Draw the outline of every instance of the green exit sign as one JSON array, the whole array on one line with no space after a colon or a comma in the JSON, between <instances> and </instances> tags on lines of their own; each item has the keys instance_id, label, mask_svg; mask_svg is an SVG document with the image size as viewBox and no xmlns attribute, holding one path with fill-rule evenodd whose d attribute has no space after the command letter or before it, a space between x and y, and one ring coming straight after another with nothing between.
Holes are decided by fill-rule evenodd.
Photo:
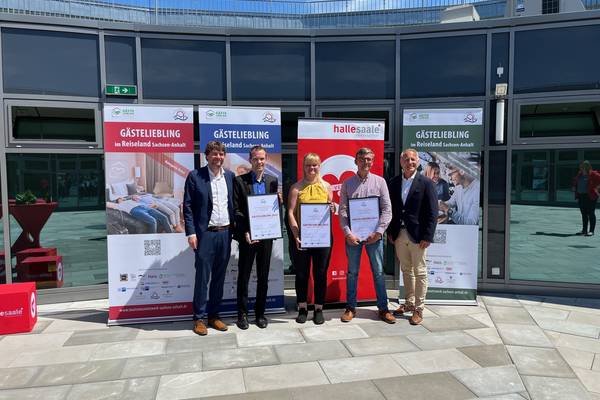
<instances>
[{"instance_id":1,"label":"green exit sign","mask_svg":"<svg viewBox=\"0 0 600 400\"><path fill-rule=\"evenodd\" d=\"M137 96L137 85L106 85L106 89L105 91L106 95L125 96Z\"/></svg>"}]
</instances>

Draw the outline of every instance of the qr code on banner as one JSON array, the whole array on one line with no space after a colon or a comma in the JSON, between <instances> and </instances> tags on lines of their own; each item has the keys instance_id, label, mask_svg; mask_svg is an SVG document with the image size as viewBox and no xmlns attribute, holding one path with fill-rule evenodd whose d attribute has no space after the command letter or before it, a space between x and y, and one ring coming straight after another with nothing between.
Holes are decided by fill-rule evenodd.
<instances>
[{"instance_id":1,"label":"qr code on banner","mask_svg":"<svg viewBox=\"0 0 600 400\"><path fill-rule=\"evenodd\" d=\"M144 255L147 256L160 256L161 254L161 241L159 240L144 240Z\"/></svg>"},{"instance_id":2,"label":"qr code on banner","mask_svg":"<svg viewBox=\"0 0 600 400\"><path fill-rule=\"evenodd\" d=\"M445 229L437 229L434 235L434 243L441 244L446 244L447 234L447 230Z\"/></svg>"}]
</instances>

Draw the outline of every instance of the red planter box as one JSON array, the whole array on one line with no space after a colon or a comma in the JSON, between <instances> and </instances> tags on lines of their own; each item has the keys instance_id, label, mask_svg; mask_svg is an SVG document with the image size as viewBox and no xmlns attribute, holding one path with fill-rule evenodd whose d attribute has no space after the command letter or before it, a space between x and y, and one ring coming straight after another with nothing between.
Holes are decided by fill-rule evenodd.
<instances>
[{"instance_id":1,"label":"red planter box","mask_svg":"<svg viewBox=\"0 0 600 400\"><path fill-rule=\"evenodd\" d=\"M26 332L30 332L37 321L37 303L36 286L34 282L23 282L25 283L6 284L0 285L0 334L6 334Z\"/></svg>"},{"instance_id":2,"label":"red planter box","mask_svg":"<svg viewBox=\"0 0 600 400\"><path fill-rule=\"evenodd\" d=\"M46 248L40 247L38 248L31 248L17 252L16 257L17 264L21 264L26 258L30 257L57 256L57 252L56 248Z\"/></svg>"},{"instance_id":3,"label":"red planter box","mask_svg":"<svg viewBox=\"0 0 600 400\"><path fill-rule=\"evenodd\" d=\"M17 273L19 281L35 281L38 289L47 288L58 288L63 286L64 278L62 260L62 256L43 256L41 257L29 257L25 259L19 264L17 264Z\"/></svg>"}]
</instances>

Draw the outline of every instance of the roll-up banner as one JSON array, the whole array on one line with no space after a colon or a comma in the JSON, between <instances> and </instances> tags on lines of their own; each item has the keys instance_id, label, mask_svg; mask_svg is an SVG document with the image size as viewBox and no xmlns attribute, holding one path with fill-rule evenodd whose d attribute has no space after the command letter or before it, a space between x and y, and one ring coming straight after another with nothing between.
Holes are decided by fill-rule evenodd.
<instances>
[{"instance_id":1,"label":"roll-up banner","mask_svg":"<svg viewBox=\"0 0 600 400\"><path fill-rule=\"evenodd\" d=\"M479 108L447 108L445 109L405 109L403 115L403 148L414 148L419 152L420 164L420 172L433 180L437 192L439 208L438 223L433 242L427 251L427 261L429 284L426 302L430 304L466 304L476 304L477 277L480 243L480 196L481 148L483 137L483 110ZM402 277L400 277L400 298L404 297L402 285Z\"/></svg>"},{"instance_id":2,"label":"roll-up banner","mask_svg":"<svg viewBox=\"0 0 600 400\"><path fill-rule=\"evenodd\" d=\"M249 160L249 150L256 145L260 145L266 149L268 155L266 173L278 178L280 190L282 183L281 128L281 113L279 109L215 107L199 106L198 110L199 115L200 148L202 155L202 164L206 164L203 151L209 141L219 141L225 144L227 152L224 167L232 171L237 176L251 171L251 166ZM273 243L266 306L266 313L283 312L284 310L283 239L275 239ZM237 289L238 259L238 243L234 240L232 244L230 259L226 274L223 299L220 310L223 315L235 314L237 310L236 293ZM251 275L248 292L249 300L248 309L253 309L256 293L256 265L254 265Z\"/></svg>"},{"instance_id":3,"label":"roll-up banner","mask_svg":"<svg viewBox=\"0 0 600 400\"><path fill-rule=\"evenodd\" d=\"M333 200L336 206L336 212L332 219L333 237L333 247L328 271L326 303L346 302L347 257L345 251L345 240L343 231L340 227L337 212L339 208L340 191L342 182L356 173L357 167L354 161L356 152L363 147L367 147L373 150L375 158L371 173L383 176L384 144L385 121L313 119L298 119L298 178L303 176L302 166L303 158L307 153L317 153L321 159L321 175L324 180L331 184L333 192ZM363 251L358 281L358 288L357 299L361 301L369 301L376 298L369 261L365 251ZM309 302L312 297L312 291L309 291Z\"/></svg>"},{"instance_id":4,"label":"roll-up banner","mask_svg":"<svg viewBox=\"0 0 600 400\"><path fill-rule=\"evenodd\" d=\"M185 178L194 167L193 154L193 107L127 105L123 104L108 104L104 106L105 165L109 298L109 324L120 324L185 319L191 319L194 275L194 254L188 246L183 226L182 205Z\"/></svg>"}]
</instances>

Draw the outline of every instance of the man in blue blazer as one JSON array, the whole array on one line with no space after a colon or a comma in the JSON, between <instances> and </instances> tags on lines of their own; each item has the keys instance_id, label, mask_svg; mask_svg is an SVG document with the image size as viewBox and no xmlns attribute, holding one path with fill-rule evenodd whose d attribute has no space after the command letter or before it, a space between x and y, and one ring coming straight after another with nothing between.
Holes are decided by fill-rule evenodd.
<instances>
[{"instance_id":1,"label":"man in blue blazer","mask_svg":"<svg viewBox=\"0 0 600 400\"><path fill-rule=\"evenodd\" d=\"M195 280L193 304L194 320L194 333L203 336L207 334L207 327L202 319L207 317L208 326L221 331L227 331L227 326L219 317L218 312L223 295L225 274L230 256L232 235L234 226L233 187L234 173L223 168L226 151L224 144L217 141L211 141L206 145L205 153L208 165L190 172L186 180L183 207L186 233L189 245L195 251ZM210 288L207 287L210 279Z\"/></svg>"},{"instance_id":2,"label":"man in blue blazer","mask_svg":"<svg viewBox=\"0 0 600 400\"><path fill-rule=\"evenodd\" d=\"M417 171L419 164L419 157L417 151L413 149L407 149L402 152L400 159L402 174L393 178L389 184L389 190L392 207L392 220L388 228L388 239L394 243L396 255L400 263L405 293L405 302L393 314L399 316L408 311L414 312L409 321L413 326L421 323L427 288L426 250L433 241L438 213L438 204L436 191L433 182L428 178Z\"/></svg>"}]
</instances>

